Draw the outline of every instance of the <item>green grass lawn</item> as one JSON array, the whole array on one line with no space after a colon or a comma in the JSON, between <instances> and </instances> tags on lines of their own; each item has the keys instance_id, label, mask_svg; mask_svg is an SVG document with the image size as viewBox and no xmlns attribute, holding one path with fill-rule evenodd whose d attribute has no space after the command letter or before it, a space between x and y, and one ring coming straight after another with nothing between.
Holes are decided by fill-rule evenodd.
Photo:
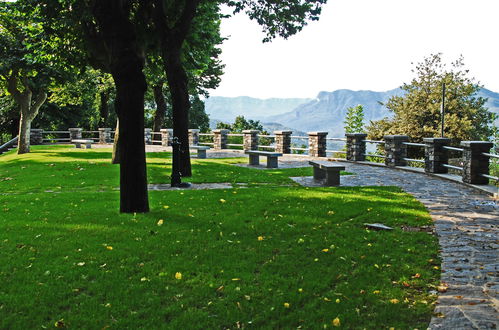
<instances>
[{"instance_id":1,"label":"green grass lawn","mask_svg":"<svg viewBox=\"0 0 499 330\"><path fill-rule=\"evenodd\" d=\"M410 329L427 327L436 296L429 293L438 285L439 273L437 238L424 232L405 232L399 228L404 225L417 227L432 224L426 209L412 197L393 187L333 188L305 188L296 185L288 176L311 175L311 168L296 169L258 170L230 165L246 159L193 160L193 182L222 182L245 183L249 186L220 190L150 191L151 212L146 214L118 214L118 166L109 164L110 149L76 150L70 147L38 147L30 154L21 156L7 154L0 157L0 328L14 329L67 327L72 328L220 329L255 328L329 328ZM150 183L168 183L170 154L148 153L148 174ZM396 229L392 231L369 231L362 225L379 221Z\"/></svg>"}]
</instances>

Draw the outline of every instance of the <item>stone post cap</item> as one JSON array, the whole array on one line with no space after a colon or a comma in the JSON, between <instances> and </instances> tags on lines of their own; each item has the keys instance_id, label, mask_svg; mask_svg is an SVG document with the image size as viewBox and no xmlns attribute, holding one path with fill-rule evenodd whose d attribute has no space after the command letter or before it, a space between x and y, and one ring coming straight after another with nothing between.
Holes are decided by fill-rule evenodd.
<instances>
[{"instance_id":1,"label":"stone post cap","mask_svg":"<svg viewBox=\"0 0 499 330\"><path fill-rule=\"evenodd\" d=\"M423 142L426 143L448 143L452 140L449 138L423 138Z\"/></svg>"},{"instance_id":2,"label":"stone post cap","mask_svg":"<svg viewBox=\"0 0 499 330\"><path fill-rule=\"evenodd\" d=\"M109 130L110 132L111 128L98 128L99 131L108 131Z\"/></svg>"},{"instance_id":3,"label":"stone post cap","mask_svg":"<svg viewBox=\"0 0 499 330\"><path fill-rule=\"evenodd\" d=\"M243 130L242 133L245 134L257 134L261 131L257 130Z\"/></svg>"},{"instance_id":4,"label":"stone post cap","mask_svg":"<svg viewBox=\"0 0 499 330\"><path fill-rule=\"evenodd\" d=\"M160 129L160 132L173 132L173 129Z\"/></svg>"},{"instance_id":5,"label":"stone post cap","mask_svg":"<svg viewBox=\"0 0 499 330\"><path fill-rule=\"evenodd\" d=\"M311 135L326 135L329 133L327 132L309 132L306 134Z\"/></svg>"},{"instance_id":6,"label":"stone post cap","mask_svg":"<svg viewBox=\"0 0 499 330\"><path fill-rule=\"evenodd\" d=\"M192 132L198 132L201 130L197 129L190 129L187 131Z\"/></svg>"},{"instance_id":7,"label":"stone post cap","mask_svg":"<svg viewBox=\"0 0 499 330\"><path fill-rule=\"evenodd\" d=\"M145 131L152 131L152 128L144 128Z\"/></svg>"},{"instance_id":8,"label":"stone post cap","mask_svg":"<svg viewBox=\"0 0 499 330\"><path fill-rule=\"evenodd\" d=\"M69 131L81 131L84 129L80 128L68 128Z\"/></svg>"},{"instance_id":9,"label":"stone post cap","mask_svg":"<svg viewBox=\"0 0 499 330\"><path fill-rule=\"evenodd\" d=\"M460 145L464 147L473 148L487 148L489 149L493 147L493 143L488 141L461 141Z\"/></svg>"},{"instance_id":10,"label":"stone post cap","mask_svg":"<svg viewBox=\"0 0 499 330\"><path fill-rule=\"evenodd\" d=\"M367 137L367 134L365 133L345 133L345 136L350 137L365 137L363 138Z\"/></svg>"},{"instance_id":11,"label":"stone post cap","mask_svg":"<svg viewBox=\"0 0 499 330\"><path fill-rule=\"evenodd\" d=\"M229 132L229 130L227 129L216 129L211 132L216 133L225 133L225 134Z\"/></svg>"},{"instance_id":12,"label":"stone post cap","mask_svg":"<svg viewBox=\"0 0 499 330\"><path fill-rule=\"evenodd\" d=\"M383 137L385 138L384 139L398 140L401 141L407 141L409 140L409 136L405 135L387 135Z\"/></svg>"},{"instance_id":13,"label":"stone post cap","mask_svg":"<svg viewBox=\"0 0 499 330\"><path fill-rule=\"evenodd\" d=\"M293 131L289 130L282 130L278 131L274 131L274 134L280 135L284 135L289 134L289 135L293 133Z\"/></svg>"}]
</instances>

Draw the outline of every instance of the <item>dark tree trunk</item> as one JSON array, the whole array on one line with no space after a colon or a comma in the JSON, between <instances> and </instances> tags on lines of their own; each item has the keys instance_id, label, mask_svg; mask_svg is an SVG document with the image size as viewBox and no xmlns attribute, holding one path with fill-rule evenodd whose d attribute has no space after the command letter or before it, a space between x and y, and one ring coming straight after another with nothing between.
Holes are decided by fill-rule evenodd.
<instances>
[{"instance_id":1,"label":"dark tree trunk","mask_svg":"<svg viewBox=\"0 0 499 330\"><path fill-rule=\"evenodd\" d=\"M112 160L112 164L120 164L120 151L119 128L119 117L116 122L115 134L114 135L113 145Z\"/></svg>"},{"instance_id":2,"label":"dark tree trunk","mask_svg":"<svg viewBox=\"0 0 499 330\"><path fill-rule=\"evenodd\" d=\"M116 89L115 109L119 119L120 196L120 212L128 213L145 212L149 211L145 154L144 129L144 97L146 90L146 84L145 77L142 71L144 66L144 46L137 40L137 33L134 26L130 21L130 7L128 2L119 0L94 1L93 13L99 28L97 32L89 30L89 38L98 36L98 40L105 46L101 49L106 49L108 62L107 67L113 77ZM92 31L96 35L91 35Z\"/></svg>"},{"instance_id":3,"label":"dark tree trunk","mask_svg":"<svg viewBox=\"0 0 499 330\"><path fill-rule=\"evenodd\" d=\"M134 67L130 65L121 68L120 72L113 73L113 77L116 85L116 109L119 119L119 148L118 148L120 164L120 212L128 213L149 211L148 199L146 165L145 160L144 123L144 98L146 82L141 67Z\"/></svg>"},{"instance_id":4,"label":"dark tree trunk","mask_svg":"<svg viewBox=\"0 0 499 330\"><path fill-rule=\"evenodd\" d=\"M163 82L160 82L153 87L154 96L157 108L155 113L153 125L153 132L159 132L164 122L165 117L167 110L167 106L165 97L163 93Z\"/></svg>"},{"instance_id":5,"label":"dark tree trunk","mask_svg":"<svg viewBox=\"0 0 499 330\"><path fill-rule=\"evenodd\" d=\"M109 99L109 92L107 91L104 91L100 92L100 102L99 111L100 115L99 122L99 127L106 127L109 115L109 109L108 105Z\"/></svg>"},{"instance_id":6,"label":"dark tree trunk","mask_svg":"<svg viewBox=\"0 0 499 330\"><path fill-rule=\"evenodd\" d=\"M191 165L189 151L189 145L188 124L189 126L188 114L190 107L188 88L188 78L181 62L180 50L165 50L163 57L165 60L165 68L167 75L172 101L173 135L178 137L181 144L181 148L180 159L176 160L174 157L173 162L179 161L180 171L183 177L188 177L192 176Z\"/></svg>"}]
</instances>

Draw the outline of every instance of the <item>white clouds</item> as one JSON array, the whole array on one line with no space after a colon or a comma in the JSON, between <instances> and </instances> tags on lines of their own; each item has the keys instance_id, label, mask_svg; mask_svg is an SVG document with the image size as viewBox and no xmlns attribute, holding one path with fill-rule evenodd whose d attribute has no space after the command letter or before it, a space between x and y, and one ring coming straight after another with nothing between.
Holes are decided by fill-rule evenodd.
<instances>
[{"instance_id":1,"label":"white clouds","mask_svg":"<svg viewBox=\"0 0 499 330\"><path fill-rule=\"evenodd\" d=\"M430 53L443 52L444 58L450 61L463 54L471 73L489 89L499 92L499 44L497 40L497 18L499 11L499 0L329 0L319 22L311 22L302 32L288 40L276 40L269 44L261 44L263 36L257 23L251 21L241 14L223 22L222 32L232 37L224 44L222 58L227 68L220 87L212 95L234 96L245 95L257 97L313 97L321 90L333 90L343 88L356 89L386 90L397 87L411 79L411 62L420 61Z\"/></svg>"}]
</instances>

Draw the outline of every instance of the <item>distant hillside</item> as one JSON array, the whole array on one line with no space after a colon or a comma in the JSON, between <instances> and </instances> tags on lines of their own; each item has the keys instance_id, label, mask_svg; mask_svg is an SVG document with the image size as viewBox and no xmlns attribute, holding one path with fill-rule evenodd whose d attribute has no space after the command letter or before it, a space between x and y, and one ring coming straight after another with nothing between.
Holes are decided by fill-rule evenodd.
<instances>
[{"instance_id":1,"label":"distant hillside","mask_svg":"<svg viewBox=\"0 0 499 330\"><path fill-rule=\"evenodd\" d=\"M245 96L239 97L223 97L213 96L205 100L205 106L206 112L212 119L227 122L233 122L238 115L242 115L247 119L260 120L266 117L291 111L299 105L310 101L310 99L302 98L281 98L259 99Z\"/></svg>"},{"instance_id":2,"label":"distant hillside","mask_svg":"<svg viewBox=\"0 0 499 330\"><path fill-rule=\"evenodd\" d=\"M231 98L216 97L211 102L207 100L207 112L211 118L226 121L232 121L238 115L243 115L249 119L257 119L265 123L270 122L274 125L277 123L292 130L305 132L314 131L328 131L331 138L344 135L344 120L347 108L360 104L364 105L366 123L372 120L376 120L393 115L382 104L395 95L400 95L404 92L398 88L386 92L339 90L331 92L320 92L315 99L275 99L261 100L247 97ZM486 106L493 112L499 115L499 94L483 88L477 95L488 99ZM495 124L499 124L499 119Z\"/></svg>"},{"instance_id":3,"label":"distant hillside","mask_svg":"<svg viewBox=\"0 0 499 330\"><path fill-rule=\"evenodd\" d=\"M366 122L383 118L390 115L389 111L379 102L386 102L392 95L399 95L403 92L399 89L396 89L386 92L339 90L332 92L320 92L314 100L299 106L291 112L269 117L266 120L278 122L284 125L304 131L329 131L331 136L335 137L344 135L343 122L348 108L360 104L364 105L364 110Z\"/></svg>"}]
</instances>

